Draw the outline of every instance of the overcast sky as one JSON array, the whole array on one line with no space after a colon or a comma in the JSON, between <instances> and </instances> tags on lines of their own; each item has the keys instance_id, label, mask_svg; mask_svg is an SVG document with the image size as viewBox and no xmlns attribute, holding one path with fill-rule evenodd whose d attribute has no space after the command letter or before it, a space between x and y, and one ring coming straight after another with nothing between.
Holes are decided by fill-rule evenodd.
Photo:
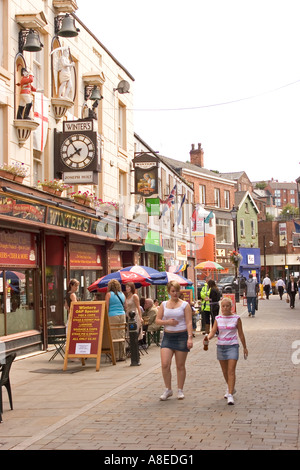
<instances>
[{"instance_id":1,"label":"overcast sky","mask_svg":"<svg viewBox=\"0 0 300 470\"><path fill-rule=\"evenodd\" d=\"M205 168L224 172L244 170L252 181L275 178L280 181L294 181L300 174L300 0L150 0L77 0L78 9L75 13L136 80L133 85L135 132L153 148L162 155L184 161L188 160L191 145L201 143L204 150L204 162Z\"/></svg>"}]
</instances>

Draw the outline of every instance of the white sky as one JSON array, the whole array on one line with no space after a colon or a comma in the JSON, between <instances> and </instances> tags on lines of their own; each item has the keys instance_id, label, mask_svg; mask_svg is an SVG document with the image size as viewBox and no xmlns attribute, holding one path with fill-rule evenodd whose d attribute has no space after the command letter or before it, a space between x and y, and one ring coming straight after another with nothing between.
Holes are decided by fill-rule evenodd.
<instances>
[{"instance_id":1,"label":"white sky","mask_svg":"<svg viewBox=\"0 0 300 470\"><path fill-rule=\"evenodd\" d=\"M204 168L224 172L244 170L252 181L275 178L281 181L294 181L300 174L300 151L299 147L300 123L300 0L115 0L77 0L78 9L75 13L136 80L133 87L135 116L135 132L155 150L162 155L184 161L189 160L191 145L201 143L204 150ZM220 105L232 101L237 102Z\"/></svg>"}]
</instances>

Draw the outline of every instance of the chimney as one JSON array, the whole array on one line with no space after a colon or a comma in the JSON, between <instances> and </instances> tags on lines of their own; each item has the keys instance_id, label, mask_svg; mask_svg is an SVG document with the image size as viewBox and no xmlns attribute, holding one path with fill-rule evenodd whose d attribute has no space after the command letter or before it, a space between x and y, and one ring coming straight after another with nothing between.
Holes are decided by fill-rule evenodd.
<instances>
[{"instance_id":1,"label":"chimney","mask_svg":"<svg viewBox=\"0 0 300 470\"><path fill-rule=\"evenodd\" d=\"M204 167L204 152L202 146L201 148L201 143L198 143L198 147L196 150L194 144L192 144L192 148L190 152L190 161L191 163L200 167Z\"/></svg>"}]
</instances>

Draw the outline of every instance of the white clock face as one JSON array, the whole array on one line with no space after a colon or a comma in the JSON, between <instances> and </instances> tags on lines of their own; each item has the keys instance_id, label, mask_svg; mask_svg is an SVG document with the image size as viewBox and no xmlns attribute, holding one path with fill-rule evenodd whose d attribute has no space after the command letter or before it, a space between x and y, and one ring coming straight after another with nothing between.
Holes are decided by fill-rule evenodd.
<instances>
[{"instance_id":1,"label":"white clock face","mask_svg":"<svg viewBox=\"0 0 300 470\"><path fill-rule=\"evenodd\" d=\"M72 169L82 169L89 165L95 156L95 147L92 141L88 136L81 134L73 134L63 141L61 148L61 157L65 165Z\"/></svg>"}]
</instances>

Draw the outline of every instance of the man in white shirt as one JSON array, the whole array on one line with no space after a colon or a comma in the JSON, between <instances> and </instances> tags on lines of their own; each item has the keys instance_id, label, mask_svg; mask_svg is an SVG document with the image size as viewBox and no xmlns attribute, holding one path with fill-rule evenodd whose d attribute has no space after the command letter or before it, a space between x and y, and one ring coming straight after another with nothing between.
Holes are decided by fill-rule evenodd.
<instances>
[{"instance_id":1,"label":"man in white shirt","mask_svg":"<svg viewBox=\"0 0 300 470\"><path fill-rule=\"evenodd\" d=\"M282 300L283 293L285 288L285 284L283 280L282 279L281 277L277 282L276 285L277 290L278 288L279 297L280 295L280 300Z\"/></svg>"},{"instance_id":2,"label":"man in white shirt","mask_svg":"<svg viewBox=\"0 0 300 470\"><path fill-rule=\"evenodd\" d=\"M263 281L263 286L266 296L267 301L269 298L270 291L271 287L271 281L267 274Z\"/></svg>"}]
</instances>

